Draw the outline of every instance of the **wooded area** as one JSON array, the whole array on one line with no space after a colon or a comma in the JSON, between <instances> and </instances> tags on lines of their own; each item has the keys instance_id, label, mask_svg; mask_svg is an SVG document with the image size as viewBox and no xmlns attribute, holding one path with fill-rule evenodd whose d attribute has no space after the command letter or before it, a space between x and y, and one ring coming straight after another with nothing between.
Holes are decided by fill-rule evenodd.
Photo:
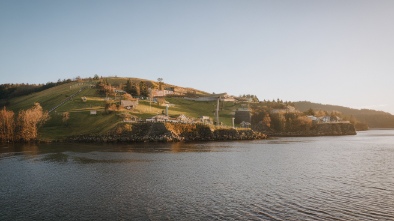
<instances>
[{"instance_id":1,"label":"wooded area","mask_svg":"<svg viewBox=\"0 0 394 221\"><path fill-rule=\"evenodd\" d=\"M29 109L25 110L21 110L16 116L13 111L7 110L5 106L0 112L0 141L4 142L8 142L21 141L28 142L37 139L38 133L38 129L43 123L49 119L48 112L44 112L42 108L39 103L35 103L34 106Z\"/></svg>"}]
</instances>

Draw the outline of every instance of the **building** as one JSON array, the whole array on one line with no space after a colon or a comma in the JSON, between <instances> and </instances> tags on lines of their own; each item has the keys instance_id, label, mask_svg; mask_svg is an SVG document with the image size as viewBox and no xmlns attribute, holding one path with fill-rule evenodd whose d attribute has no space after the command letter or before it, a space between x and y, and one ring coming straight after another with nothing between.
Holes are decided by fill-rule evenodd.
<instances>
[{"instance_id":1,"label":"building","mask_svg":"<svg viewBox=\"0 0 394 221\"><path fill-rule=\"evenodd\" d=\"M123 90L121 90L115 89L115 93L121 94L125 94L127 93Z\"/></svg>"},{"instance_id":2,"label":"building","mask_svg":"<svg viewBox=\"0 0 394 221\"><path fill-rule=\"evenodd\" d=\"M213 123L210 117L208 116L202 116L198 118L199 122L203 123L204 124L213 124Z\"/></svg>"},{"instance_id":3,"label":"building","mask_svg":"<svg viewBox=\"0 0 394 221\"><path fill-rule=\"evenodd\" d=\"M185 123L187 123L191 122L191 119L186 116L182 114L180 115L176 118L177 123L178 122Z\"/></svg>"},{"instance_id":4,"label":"building","mask_svg":"<svg viewBox=\"0 0 394 221\"><path fill-rule=\"evenodd\" d=\"M234 122L235 124L239 124L243 122L246 122L251 123L251 114L249 109L247 108L239 108L236 112L235 110Z\"/></svg>"},{"instance_id":5,"label":"building","mask_svg":"<svg viewBox=\"0 0 394 221\"><path fill-rule=\"evenodd\" d=\"M243 128L250 128L251 124L251 123L243 121L240 123L241 128L242 127Z\"/></svg>"},{"instance_id":6,"label":"building","mask_svg":"<svg viewBox=\"0 0 394 221\"><path fill-rule=\"evenodd\" d=\"M281 114L290 113L295 113L299 112L294 108L296 107L290 106L286 106L285 108L277 109L273 109L269 112L272 114L276 114L281 113Z\"/></svg>"},{"instance_id":7,"label":"building","mask_svg":"<svg viewBox=\"0 0 394 221\"><path fill-rule=\"evenodd\" d=\"M129 110L137 107L138 105L138 99L134 99L132 100L121 100L121 106Z\"/></svg>"},{"instance_id":8,"label":"building","mask_svg":"<svg viewBox=\"0 0 394 221\"><path fill-rule=\"evenodd\" d=\"M318 118L312 115L308 115L310 116L306 116L311 120L313 121L311 122L318 122Z\"/></svg>"},{"instance_id":9,"label":"building","mask_svg":"<svg viewBox=\"0 0 394 221\"><path fill-rule=\"evenodd\" d=\"M183 98L187 100L198 101L218 101L216 100L220 99L220 101L234 101L233 97L230 96L225 93L220 93L220 94L202 95L197 95L190 97L185 97Z\"/></svg>"},{"instance_id":10,"label":"building","mask_svg":"<svg viewBox=\"0 0 394 221\"><path fill-rule=\"evenodd\" d=\"M169 95L173 95L174 93L174 91L168 90L161 90L153 89L151 92L153 97L164 97Z\"/></svg>"},{"instance_id":11,"label":"building","mask_svg":"<svg viewBox=\"0 0 394 221\"><path fill-rule=\"evenodd\" d=\"M170 120L170 118L168 116L164 115L157 115L151 118L146 119L146 122L165 122Z\"/></svg>"}]
</instances>

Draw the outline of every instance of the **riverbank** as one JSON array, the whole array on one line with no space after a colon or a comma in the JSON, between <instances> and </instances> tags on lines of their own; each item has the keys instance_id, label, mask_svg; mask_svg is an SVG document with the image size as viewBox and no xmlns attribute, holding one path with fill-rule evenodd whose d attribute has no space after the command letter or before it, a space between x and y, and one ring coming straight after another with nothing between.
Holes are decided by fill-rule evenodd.
<instances>
[{"instance_id":1,"label":"riverbank","mask_svg":"<svg viewBox=\"0 0 394 221\"><path fill-rule=\"evenodd\" d=\"M268 135L258 132L256 132L248 128L244 129L224 128L216 128L210 125L198 124L165 123L133 123L131 124L125 123L119 125L115 128L106 134L94 134L80 135L67 137L64 141L67 142L77 142L100 143L113 143L122 142L126 143L133 142L178 142L182 141L186 142L193 141L220 141L243 140L249 140L266 139Z\"/></svg>"},{"instance_id":2,"label":"riverbank","mask_svg":"<svg viewBox=\"0 0 394 221\"><path fill-rule=\"evenodd\" d=\"M356 135L357 133L355 127L350 123L320 123L322 124L317 124L311 127L310 129L306 130L287 132L267 132L268 136L275 137L303 137L324 136L337 136L352 135Z\"/></svg>"}]
</instances>

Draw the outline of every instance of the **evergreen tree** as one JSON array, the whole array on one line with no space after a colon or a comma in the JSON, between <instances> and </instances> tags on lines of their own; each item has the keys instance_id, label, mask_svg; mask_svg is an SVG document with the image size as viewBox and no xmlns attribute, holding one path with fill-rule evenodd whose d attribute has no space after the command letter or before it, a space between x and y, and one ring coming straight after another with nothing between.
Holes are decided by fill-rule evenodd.
<instances>
[{"instance_id":1,"label":"evergreen tree","mask_svg":"<svg viewBox=\"0 0 394 221\"><path fill-rule=\"evenodd\" d=\"M149 95L148 87L146 86L145 82L141 81L139 84L139 87L141 96L148 97Z\"/></svg>"}]
</instances>

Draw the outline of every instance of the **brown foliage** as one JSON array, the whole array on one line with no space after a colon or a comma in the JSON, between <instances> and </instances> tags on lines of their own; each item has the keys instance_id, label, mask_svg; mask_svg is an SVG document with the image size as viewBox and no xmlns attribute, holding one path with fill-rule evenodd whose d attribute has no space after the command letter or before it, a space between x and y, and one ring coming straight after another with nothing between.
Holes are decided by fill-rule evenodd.
<instances>
[{"instance_id":1,"label":"brown foliage","mask_svg":"<svg viewBox=\"0 0 394 221\"><path fill-rule=\"evenodd\" d=\"M13 141L14 139L14 133L15 127L14 116L14 112L12 111L7 111L5 107L0 112L0 141L8 141L6 142Z\"/></svg>"},{"instance_id":2,"label":"brown foliage","mask_svg":"<svg viewBox=\"0 0 394 221\"><path fill-rule=\"evenodd\" d=\"M67 124L68 119L69 121L70 116L69 112L64 112L62 115L62 119L63 123Z\"/></svg>"},{"instance_id":3,"label":"brown foliage","mask_svg":"<svg viewBox=\"0 0 394 221\"><path fill-rule=\"evenodd\" d=\"M269 128L270 128L271 124L271 119L268 113L266 113L262 121L263 125L264 125Z\"/></svg>"},{"instance_id":4,"label":"brown foliage","mask_svg":"<svg viewBox=\"0 0 394 221\"><path fill-rule=\"evenodd\" d=\"M18 115L16 125L16 138L17 140L28 141L34 140L37 138L38 132L38 127L39 127L49 119L49 115L48 112L44 112L42 108L39 103L35 103L33 107L27 110L23 110L18 113Z\"/></svg>"},{"instance_id":5,"label":"brown foliage","mask_svg":"<svg viewBox=\"0 0 394 221\"><path fill-rule=\"evenodd\" d=\"M133 98L130 94L126 93L127 94L122 95L123 99L126 100L132 100Z\"/></svg>"}]
</instances>

